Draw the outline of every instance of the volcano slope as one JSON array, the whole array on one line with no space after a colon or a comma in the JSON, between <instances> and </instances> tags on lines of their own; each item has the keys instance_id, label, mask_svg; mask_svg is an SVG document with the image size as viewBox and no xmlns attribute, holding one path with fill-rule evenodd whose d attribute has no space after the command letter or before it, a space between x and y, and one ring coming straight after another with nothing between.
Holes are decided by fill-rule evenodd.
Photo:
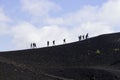
<instances>
[{"instance_id":1,"label":"volcano slope","mask_svg":"<svg viewBox=\"0 0 120 80\"><path fill-rule=\"evenodd\" d=\"M0 80L120 80L120 33L113 33L111 34L106 34L91 38L84 40L71 43L67 44L43 48L29 49L25 50L13 51L4 52L0 52Z\"/></svg>"}]
</instances>

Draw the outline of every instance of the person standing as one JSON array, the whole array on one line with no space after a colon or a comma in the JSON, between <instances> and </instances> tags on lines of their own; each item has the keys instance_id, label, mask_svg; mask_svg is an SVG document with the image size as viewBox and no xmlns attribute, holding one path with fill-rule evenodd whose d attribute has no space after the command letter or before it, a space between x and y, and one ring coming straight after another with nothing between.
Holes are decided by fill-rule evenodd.
<instances>
[{"instance_id":1,"label":"person standing","mask_svg":"<svg viewBox=\"0 0 120 80\"><path fill-rule=\"evenodd\" d=\"M34 44L33 42L33 48L36 48L37 47L35 42Z\"/></svg>"},{"instance_id":2,"label":"person standing","mask_svg":"<svg viewBox=\"0 0 120 80\"><path fill-rule=\"evenodd\" d=\"M55 40L53 40L53 45L55 45Z\"/></svg>"},{"instance_id":3,"label":"person standing","mask_svg":"<svg viewBox=\"0 0 120 80\"><path fill-rule=\"evenodd\" d=\"M47 41L47 46L49 46L49 41Z\"/></svg>"},{"instance_id":4,"label":"person standing","mask_svg":"<svg viewBox=\"0 0 120 80\"><path fill-rule=\"evenodd\" d=\"M33 43L32 44L31 42L30 47L33 48Z\"/></svg>"},{"instance_id":5,"label":"person standing","mask_svg":"<svg viewBox=\"0 0 120 80\"><path fill-rule=\"evenodd\" d=\"M63 43L65 44L66 43L66 39L63 39Z\"/></svg>"},{"instance_id":6,"label":"person standing","mask_svg":"<svg viewBox=\"0 0 120 80\"><path fill-rule=\"evenodd\" d=\"M81 35L77 38L79 38L79 41L81 41Z\"/></svg>"},{"instance_id":7,"label":"person standing","mask_svg":"<svg viewBox=\"0 0 120 80\"><path fill-rule=\"evenodd\" d=\"M86 37L87 40L89 36L87 32Z\"/></svg>"},{"instance_id":8,"label":"person standing","mask_svg":"<svg viewBox=\"0 0 120 80\"><path fill-rule=\"evenodd\" d=\"M82 37L84 41L84 34Z\"/></svg>"}]
</instances>

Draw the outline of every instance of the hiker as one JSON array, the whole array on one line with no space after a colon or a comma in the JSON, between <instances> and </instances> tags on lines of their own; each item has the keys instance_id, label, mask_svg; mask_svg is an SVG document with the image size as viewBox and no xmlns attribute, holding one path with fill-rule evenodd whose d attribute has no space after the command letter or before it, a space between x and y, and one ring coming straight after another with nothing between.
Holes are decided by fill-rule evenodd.
<instances>
[{"instance_id":1,"label":"hiker","mask_svg":"<svg viewBox=\"0 0 120 80\"><path fill-rule=\"evenodd\" d=\"M77 38L79 38L79 41L81 41L81 35Z\"/></svg>"},{"instance_id":2,"label":"hiker","mask_svg":"<svg viewBox=\"0 0 120 80\"><path fill-rule=\"evenodd\" d=\"M49 41L47 41L47 46L49 46Z\"/></svg>"},{"instance_id":3,"label":"hiker","mask_svg":"<svg viewBox=\"0 0 120 80\"><path fill-rule=\"evenodd\" d=\"M63 43L66 43L66 39L63 39Z\"/></svg>"},{"instance_id":4,"label":"hiker","mask_svg":"<svg viewBox=\"0 0 120 80\"><path fill-rule=\"evenodd\" d=\"M34 46L32 44L34 43L31 43L30 47L32 48Z\"/></svg>"},{"instance_id":5,"label":"hiker","mask_svg":"<svg viewBox=\"0 0 120 80\"><path fill-rule=\"evenodd\" d=\"M55 40L53 40L53 45L55 45Z\"/></svg>"},{"instance_id":6,"label":"hiker","mask_svg":"<svg viewBox=\"0 0 120 80\"><path fill-rule=\"evenodd\" d=\"M86 39L88 39L88 32L86 35Z\"/></svg>"},{"instance_id":7,"label":"hiker","mask_svg":"<svg viewBox=\"0 0 120 80\"><path fill-rule=\"evenodd\" d=\"M36 43L31 43L30 47L31 45L31 48L36 48Z\"/></svg>"},{"instance_id":8,"label":"hiker","mask_svg":"<svg viewBox=\"0 0 120 80\"><path fill-rule=\"evenodd\" d=\"M33 48L36 48L36 43L31 44L33 45Z\"/></svg>"},{"instance_id":9,"label":"hiker","mask_svg":"<svg viewBox=\"0 0 120 80\"><path fill-rule=\"evenodd\" d=\"M84 41L84 34L82 37Z\"/></svg>"}]
</instances>

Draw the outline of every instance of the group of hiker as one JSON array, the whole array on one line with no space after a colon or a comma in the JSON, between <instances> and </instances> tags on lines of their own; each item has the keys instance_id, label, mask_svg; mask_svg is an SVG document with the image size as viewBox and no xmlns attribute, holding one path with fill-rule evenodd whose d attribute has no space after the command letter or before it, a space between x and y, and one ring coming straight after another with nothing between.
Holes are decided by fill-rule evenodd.
<instances>
[{"instance_id":1,"label":"group of hiker","mask_svg":"<svg viewBox=\"0 0 120 80\"><path fill-rule=\"evenodd\" d=\"M47 46L49 46L50 42L48 40L47 42ZM53 45L55 45L55 40L53 40Z\"/></svg>"},{"instance_id":2,"label":"group of hiker","mask_svg":"<svg viewBox=\"0 0 120 80\"><path fill-rule=\"evenodd\" d=\"M77 38L79 38L79 41L86 39L88 39L89 35L88 33L85 35L81 35Z\"/></svg>"},{"instance_id":3,"label":"group of hiker","mask_svg":"<svg viewBox=\"0 0 120 80\"><path fill-rule=\"evenodd\" d=\"M50 42L48 40L47 42L47 46L49 46ZM66 39L63 39L63 43L66 43ZM54 47L55 44L55 40L52 41Z\"/></svg>"},{"instance_id":4,"label":"group of hiker","mask_svg":"<svg viewBox=\"0 0 120 80\"><path fill-rule=\"evenodd\" d=\"M36 43L31 43L30 47L31 45L31 48L37 48Z\"/></svg>"},{"instance_id":5,"label":"group of hiker","mask_svg":"<svg viewBox=\"0 0 120 80\"><path fill-rule=\"evenodd\" d=\"M81 35L77 38L79 38L79 41L86 39L88 39L89 35L88 33L85 35ZM37 48L36 43L31 43L30 47L31 45L31 48ZM66 43L66 39L64 37L63 41L64 45ZM51 42L47 41L47 47L49 47L50 43ZM55 44L55 40L52 41L53 47Z\"/></svg>"},{"instance_id":6,"label":"group of hiker","mask_svg":"<svg viewBox=\"0 0 120 80\"><path fill-rule=\"evenodd\" d=\"M30 47L33 48L37 48L36 43L31 43ZM63 39L63 43L65 44L66 43L66 39ZM48 42L47 40L47 46L51 45L50 44L49 40ZM55 40L52 41L54 47L55 44Z\"/></svg>"}]
</instances>

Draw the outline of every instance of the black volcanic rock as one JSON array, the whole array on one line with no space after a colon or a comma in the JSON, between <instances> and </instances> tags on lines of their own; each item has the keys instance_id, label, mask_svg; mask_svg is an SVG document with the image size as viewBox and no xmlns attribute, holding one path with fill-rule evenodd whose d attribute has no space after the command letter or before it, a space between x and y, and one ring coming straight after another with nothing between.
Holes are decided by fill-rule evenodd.
<instances>
[{"instance_id":1,"label":"black volcanic rock","mask_svg":"<svg viewBox=\"0 0 120 80\"><path fill-rule=\"evenodd\" d=\"M92 80L91 77L92 76L94 77L95 75L96 79L94 80L119 80L120 74L119 69L120 71L120 33L114 33L112 34L106 34L91 38L81 41L79 41L72 43L55 46L51 47L41 48L32 49L15 51L1 52L0 53L0 80L67 80L71 79L76 80L80 79L81 80Z\"/></svg>"}]
</instances>

